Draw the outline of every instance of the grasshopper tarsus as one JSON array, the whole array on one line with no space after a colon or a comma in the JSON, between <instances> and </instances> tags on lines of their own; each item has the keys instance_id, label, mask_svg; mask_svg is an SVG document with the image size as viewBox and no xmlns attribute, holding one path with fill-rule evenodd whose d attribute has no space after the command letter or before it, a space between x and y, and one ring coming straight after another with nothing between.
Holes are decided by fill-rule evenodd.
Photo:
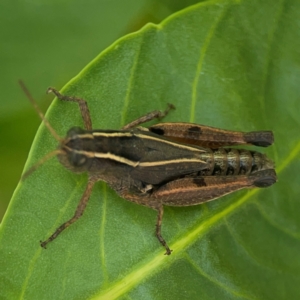
<instances>
[{"instance_id":1,"label":"grasshopper tarsus","mask_svg":"<svg viewBox=\"0 0 300 300\"><path fill-rule=\"evenodd\" d=\"M70 225L65 225L69 222L66 222L64 223L58 228L56 230L49 238L44 241L40 241L40 244L42 248L46 249L46 245L55 239L63 230L69 226Z\"/></svg>"},{"instance_id":2,"label":"grasshopper tarsus","mask_svg":"<svg viewBox=\"0 0 300 300\"><path fill-rule=\"evenodd\" d=\"M46 245L55 239L56 239L59 234L73 223L80 217L74 216L69 220L61 225L61 226L57 228L53 234L47 239L44 241L40 241L40 244L42 248L46 249Z\"/></svg>"},{"instance_id":3,"label":"grasshopper tarsus","mask_svg":"<svg viewBox=\"0 0 300 300\"><path fill-rule=\"evenodd\" d=\"M53 92L54 94L56 91L57 90L51 87L48 87L46 91L46 94L52 93ZM55 91L55 92L54 92L54 91Z\"/></svg>"},{"instance_id":4,"label":"grasshopper tarsus","mask_svg":"<svg viewBox=\"0 0 300 300\"><path fill-rule=\"evenodd\" d=\"M41 241L40 239L40 246L45 249L47 249L46 245L48 244L48 241Z\"/></svg>"},{"instance_id":5,"label":"grasshopper tarsus","mask_svg":"<svg viewBox=\"0 0 300 300\"><path fill-rule=\"evenodd\" d=\"M171 255L171 254L173 250L170 249L166 242L160 234L158 235L157 233L156 235L159 241L166 250L167 251L163 254L166 255Z\"/></svg>"},{"instance_id":6,"label":"grasshopper tarsus","mask_svg":"<svg viewBox=\"0 0 300 300\"><path fill-rule=\"evenodd\" d=\"M49 87L46 91L47 94L52 93L59 99L62 100L68 101L72 101L74 102L76 98L77 97L65 96L63 95L57 90L55 88Z\"/></svg>"},{"instance_id":7,"label":"grasshopper tarsus","mask_svg":"<svg viewBox=\"0 0 300 300\"><path fill-rule=\"evenodd\" d=\"M171 255L171 254L173 250L172 250L168 248L166 252L165 251L164 255Z\"/></svg>"},{"instance_id":8,"label":"grasshopper tarsus","mask_svg":"<svg viewBox=\"0 0 300 300\"><path fill-rule=\"evenodd\" d=\"M161 234L161 226L156 225L156 231L155 233L157 238L161 244L166 250L165 255L170 255L173 250L171 250L164 239Z\"/></svg>"},{"instance_id":9,"label":"grasshopper tarsus","mask_svg":"<svg viewBox=\"0 0 300 300\"><path fill-rule=\"evenodd\" d=\"M161 118L167 115L170 111L174 109L175 110L176 109L175 105L174 105L170 103L166 104L168 105L167 109L163 112L162 113L160 117Z\"/></svg>"},{"instance_id":10,"label":"grasshopper tarsus","mask_svg":"<svg viewBox=\"0 0 300 300\"><path fill-rule=\"evenodd\" d=\"M44 241L40 241L40 244L42 248L46 249L46 245L52 241L66 228L71 224L67 225L65 225L69 222L66 222L64 223L58 228L56 230L49 238Z\"/></svg>"}]
</instances>

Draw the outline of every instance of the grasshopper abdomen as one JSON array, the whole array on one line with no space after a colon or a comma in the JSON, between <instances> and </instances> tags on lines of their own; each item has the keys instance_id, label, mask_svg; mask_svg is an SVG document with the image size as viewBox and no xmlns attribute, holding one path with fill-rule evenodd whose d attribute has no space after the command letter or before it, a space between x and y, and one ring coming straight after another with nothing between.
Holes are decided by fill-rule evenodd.
<instances>
[{"instance_id":1,"label":"grasshopper abdomen","mask_svg":"<svg viewBox=\"0 0 300 300\"><path fill-rule=\"evenodd\" d=\"M247 175L259 171L267 169L273 169L274 165L272 161L265 155L256 151L250 151L243 149L222 148L214 149L209 149L207 148L205 153L199 155L202 159L208 163L208 167L200 171L199 175L206 176L214 175L218 176L243 175Z\"/></svg>"}]
</instances>

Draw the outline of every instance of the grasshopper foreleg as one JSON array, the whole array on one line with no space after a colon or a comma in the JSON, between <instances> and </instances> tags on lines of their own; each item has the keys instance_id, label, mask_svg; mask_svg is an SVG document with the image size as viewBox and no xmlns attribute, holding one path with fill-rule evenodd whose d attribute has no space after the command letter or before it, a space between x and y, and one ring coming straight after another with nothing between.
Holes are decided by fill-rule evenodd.
<instances>
[{"instance_id":1,"label":"grasshopper foreleg","mask_svg":"<svg viewBox=\"0 0 300 300\"><path fill-rule=\"evenodd\" d=\"M175 106L171 104L168 104L168 106L166 110L162 112L163 111L156 110L149 113L137 119L122 127L123 130L127 130L135 127L139 125L157 118L160 119L167 115L171 109L175 109Z\"/></svg>"},{"instance_id":2,"label":"grasshopper foreleg","mask_svg":"<svg viewBox=\"0 0 300 300\"><path fill-rule=\"evenodd\" d=\"M44 241L40 241L41 245L44 249L48 243L52 241L64 230L76 221L81 217L86 207L88 201L91 194L92 189L96 181L92 179L90 179L88 183L85 191L76 209L74 216L59 227L56 230L49 238Z\"/></svg>"},{"instance_id":3,"label":"grasshopper foreleg","mask_svg":"<svg viewBox=\"0 0 300 300\"><path fill-rule=\"evenodd\" d=\"M50 87L49 89L48 87L47 93L54 93L57 98L63 101L69 101L78 103L84 124L86 130L92 130L92 123L90 115L90 113L87 102L83 99L71 96L66 96L61 94L55 89Z\"/></svg>"}]
</instances>

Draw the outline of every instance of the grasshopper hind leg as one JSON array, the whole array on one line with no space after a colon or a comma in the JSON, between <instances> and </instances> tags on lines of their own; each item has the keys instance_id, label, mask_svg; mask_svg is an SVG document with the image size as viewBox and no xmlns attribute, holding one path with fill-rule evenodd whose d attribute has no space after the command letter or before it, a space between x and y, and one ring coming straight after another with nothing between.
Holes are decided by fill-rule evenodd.
<instances>
[{"instance_id":1,"label":"grasshopper hind leg","mask_svg":"<svg viewBox=\"0 0 300 300\"><path fill-rule=\"evenodd\" d=\"M131 189L126 188L120 192L119 193L120 196L128 200L136 203L153 209L157 211L157 217L155 233L156 236L159 241L166 250L165 256L166 255L170 255L172 251L169 247L167 243L164 239L161 234L161 230L163 214L163 206L161 202L153 198L151 198L152 188L151 191L147 190L140 191L143 192L139 194L135 192Z\"/></svg>"},{"instance_id":2,"label":"grasshopper hind leg","mask_svg":"<svg viewBox=\"0 0 300 300\"><path fill-rule=\"evenodd\" d=\"M158 209L157 221L156 225L156 229L155 233L157 238L162 245L164 248L165 246L166 251L165 255L170 255L172 251L169 247L164 239L161 234L161 229L163 213L163 205L161 205Z\"/></svg>"},{"instance_id":3,"label":"grasshopper hind leg","mask_svg":"<svg viewBox=\"0 0 300 300\"><path fill-rule=\"evenodd\" d=\"M269 169L256 172L249 175L216 176L204 176L186 177L169 182L157 189L152 195L153 198L159 200L163 205L172 206L185 206L196 205L219 198L223 196L245 188L263 188L273 185L277 180L275 169Z\"/></svg>"}]
</instances>

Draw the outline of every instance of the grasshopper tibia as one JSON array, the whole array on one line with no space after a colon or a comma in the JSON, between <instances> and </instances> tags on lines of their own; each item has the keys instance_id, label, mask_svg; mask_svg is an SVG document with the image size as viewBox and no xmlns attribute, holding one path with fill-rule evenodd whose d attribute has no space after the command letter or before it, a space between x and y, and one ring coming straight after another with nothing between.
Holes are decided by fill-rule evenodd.
<instances>
[{"instance_id":1,"label":"grasshopper tibia","mask_svg":"<svg viewBox=\"0 0 300 300\"><path fill-rule=\"evenodd\" d=\"M170 255L172 251L168 246L166 242L162 236L161 233L161 228L163 213L163 206L161 205L158 210L157 222L156 226L156 230L155 232L158 239L161 244L165 247L166 251L165 255Z\"/></svg>"},{"instance_id":2,"label":"grasshopper tibia","mask_svg":"<svg viewBox=\"0 0 300 300\"><path fill-rule=\"evenodd\" d=\"M175 109L175 106L172 104L168 103L168 106L166 110L162 112L163 111L156 110L149 113L129 123L122 127L123 130L127 130L135 127L139 125L157 118L160 119L164 117L168 114L171 109Z\"/></svg>"}]
</instances>

